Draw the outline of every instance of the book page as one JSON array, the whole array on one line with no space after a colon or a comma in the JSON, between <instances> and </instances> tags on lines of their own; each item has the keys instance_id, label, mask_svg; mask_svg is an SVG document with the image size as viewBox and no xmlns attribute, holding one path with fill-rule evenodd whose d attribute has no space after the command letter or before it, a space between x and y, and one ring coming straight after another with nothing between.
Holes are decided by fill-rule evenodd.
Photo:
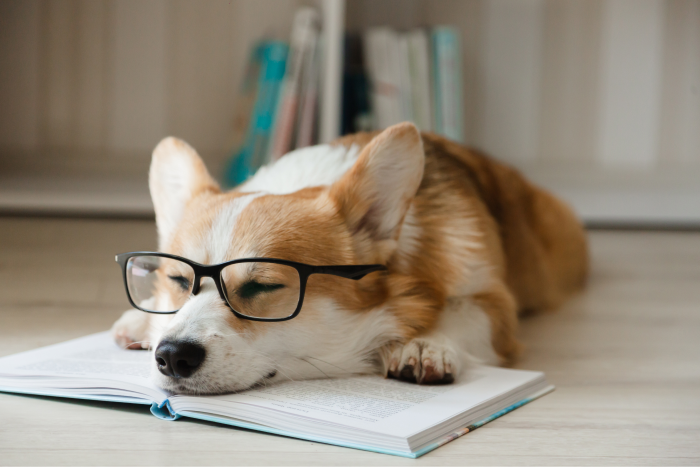
<instances>
[{"instance_id":1,"label":"book page","mask_svg":"<svg viewBox=\"0 0 700 467\"><path fill-rule=\"evenodd\" d=\"M171 395L155 386L149 379L152 352L123 350L114 343L109 333L105 332L15 355L0 358L0 387L35 388L54 388L42 392L60 396L60 389L94 389L100 394L135 392L160 403L168 397L175 410L199 410L185 407L200 406L210 413L246 419L247 413L271 420L280 420L280 414L288 414L287 420L314 421L394 436L408 437L530 384L543 380L542 373L489 367L470 368L451 385L423 386L375 376L359 376L348 378L284 382L235 394L202 397Z\"/></svg>"},{"instance_id":2,"label":"book page","mask_svg":"<svg viewBox=\"0 0 700 467\"><path fill-rule=\"evenodd\" d=\"M233 414L237 403L267 409L309 419L313 419L388 435L408 437L464 412L475 409L492 399L500 397L543 378L542 373L489 367L478 367L467 371L452 385L425 386L374 376L361 376L343 379L314 380L280 383L264 388L253 389L237 394L199 398L206 405L206 399L225 410L227 404ZM174 396L169 399L177 408L179 396Z\"/></svg>"},{"instance_id":3,"label":"book page","mask_svg":"<svg viewBox=\"0 0 700 467\"><path fill-rule=\"evenodd\" d=\"M142 387L147 390L147 394L159 393L158 399L163 400L168 394L156 387L149 379L151 368L152 352L138 350L128 351L121 348L114 342L107 331L77 339L6 357L0 358L0 385L16 385L28 388L39 376L42 384L47 385L47 381L56 380L54 387L85 387L89 382L108 381L127 383L127 386L115 384L114 388L135 387Z\"/></svg>"},{"instance_id":4,"label":"book page","mask_svg":"<svg viewBox=\"0 0 700 467\"><path fill-rule=\"evenodd\" d=\"M373 423L400 413L413 407L418 404L428 401L445 392L451 390L451 386L421 386L393 380L386 380L376 377L361 377L278 384L267 388L254 390L247 393L249 397L276 401L283 404L286 408L305 413L314 410Z\"/></svg>"}]
</instances>

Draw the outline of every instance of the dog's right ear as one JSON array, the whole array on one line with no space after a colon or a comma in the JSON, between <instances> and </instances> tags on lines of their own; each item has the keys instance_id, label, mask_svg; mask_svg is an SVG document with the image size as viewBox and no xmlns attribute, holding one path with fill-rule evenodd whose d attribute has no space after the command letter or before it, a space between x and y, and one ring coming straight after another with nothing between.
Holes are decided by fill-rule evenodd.
<instances>
[{"instance_id":1,"label":"dog's right ear","mask_svg":"<svg viewBox=\"0 0 700 467\"><path fill-rule=\"evenodd\" d=\"M330 189L331 196L337 203L351 234L365 233L374 240L395 246L405 216L422 180L425 163L425 156L421 135L415 125L406 122L390 127L372 139L364 148L353 166Z\"/></svg>"},{"instance_id":2,"label":"dog's right ear","mask_svg":"<svg viewBox=\"0 0 700 467\"><path fill-rule=\"evenodd\" d=\"M194 198L203 193L216 193L220 192L218 185L209 174L203 162L195 150L185 142L173 137L167 137L158 144L153 153L149 176L149 187L155 211L159 245L160 250L165 249L171 240L173 233L180 223L187 204Z\"/></svg>"}]
</instances>

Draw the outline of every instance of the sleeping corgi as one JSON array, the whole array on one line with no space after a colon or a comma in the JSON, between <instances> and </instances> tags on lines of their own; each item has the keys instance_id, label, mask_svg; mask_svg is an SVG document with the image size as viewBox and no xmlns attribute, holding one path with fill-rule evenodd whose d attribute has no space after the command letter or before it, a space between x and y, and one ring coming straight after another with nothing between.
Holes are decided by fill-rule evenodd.
<instances>
[{"instance_id":1,"label":"sleeping corgi","mask_svg":"<svg viewBox=\"0 0 700 467\"><path fill-rule=\"evenodd\" d=\"M570 209L552 195L528 182L514 169L439 136L418 131L414 125L404 122L379 133L363 133L341 138L333 144L300 149L259 170L252 178L232 191L222 192L193 148L176 138L166 138L154 149L149 184L156 215L159 250L207 266L244 258L273 258L311 265L382 265L384 270L373 271L357 281L324 273L309 276L302 305L295 319L271 322L241 319L217 288L217 277L203 277L194 293L181 298L178 313L161 315L129 310L111 328L116 342L125 347L154 349L152 377L157 386L176 393L213 394L237 391L268 382L373 373L421 384L450 383L471 361L502 365L512 363L521 349L517 339L518 314L555 308L584 284L587 273L587 245L584 230ZM268 299L278 292L273 287L260 285L249 294ZM169 303L175 300L173 288L161 284L158 293ZM163 280L190 281L194 278L161 276Z\"/></svg>"}]
</instances>

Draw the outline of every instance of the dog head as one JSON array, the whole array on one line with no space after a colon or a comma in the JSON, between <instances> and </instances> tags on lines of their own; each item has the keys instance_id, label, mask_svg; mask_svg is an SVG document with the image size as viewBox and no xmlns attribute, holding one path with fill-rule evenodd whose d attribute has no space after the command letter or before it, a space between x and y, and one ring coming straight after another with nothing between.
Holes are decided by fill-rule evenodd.
<instances>
[{"instance_id":1,"label":"dog head","mask_svg":"<svg viewBox=\"0 0 700 467\"><path fill-rule=\"evenodd\" d=\"M387 129L367 144L349 169L317 186L310 186L285 194L272 194L275 190L244 191L245 187L222 193L195 151L185 143L174 138L166 138L155 148L150 173L150 189L155 209L160 250L203 264L217 264L241 258L264 257L317 265L389 264L389 273L374 272L357 281L326 275L313 275L309 277L302 309L295 319L278 322L262 322L237 318L221 297L212 278L202 278L200 292L189 297L177 314L155 319L151 341L157 349L167 347L193 357L196 367L184 377L169 376L158 371L155 359L152 376L158 385L173 392L208 394L242 390L267 381L313 378L371 372L376 368L377 349L401 337L396 317L386 305L391 293L387 283L403 220L421 182L424 168L424 154L420 135L412 124L402 124ZM173 287L158 287L159 293L169 294ZM293 159L284 162L295 171Z\"/></svg>"}]
</instances>

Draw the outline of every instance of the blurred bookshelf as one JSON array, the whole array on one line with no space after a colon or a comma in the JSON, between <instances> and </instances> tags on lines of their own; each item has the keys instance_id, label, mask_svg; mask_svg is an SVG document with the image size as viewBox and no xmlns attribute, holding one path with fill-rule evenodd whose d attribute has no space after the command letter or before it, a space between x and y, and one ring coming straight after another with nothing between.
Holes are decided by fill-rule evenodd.
<instances>
[{"instance_id":1,"label":"blurred bookshelf","mask_svg":"<svg viewBox=\"0 0 700 467\"><path fill-rule=\"evenodd\" d=\"M228 186L241 180L229 177L236 157L248 145L247 173L287 151L309 144L327 142L344 133L381 128L403 119L480 149L514 166L573 205L590 225L700 226L700 78L700 2L652 0L645 2L527 0L508 2L493 0L215 0L207 2L18 1L0 1L0 100L6 104L0 111L0 212L152 216L146 176L152 148L167 134L183 138L197 149L212 173ZM259 114L267 119L264 149L255 157L249 137L258 91L244 92L252 55L260 44L278 44L287 50L285 71L276 76L276 104ZM293 32L303 19L317 42L302 54ZM282 107L291 116L278 139ZM315 96L312 115L303 111L307 96ZM289 79L296 83L296 92L289 93ZM453 70L440 78L439 69ZM297 102L291 111L284 101Z\"/></svg>"}]
</instances>

